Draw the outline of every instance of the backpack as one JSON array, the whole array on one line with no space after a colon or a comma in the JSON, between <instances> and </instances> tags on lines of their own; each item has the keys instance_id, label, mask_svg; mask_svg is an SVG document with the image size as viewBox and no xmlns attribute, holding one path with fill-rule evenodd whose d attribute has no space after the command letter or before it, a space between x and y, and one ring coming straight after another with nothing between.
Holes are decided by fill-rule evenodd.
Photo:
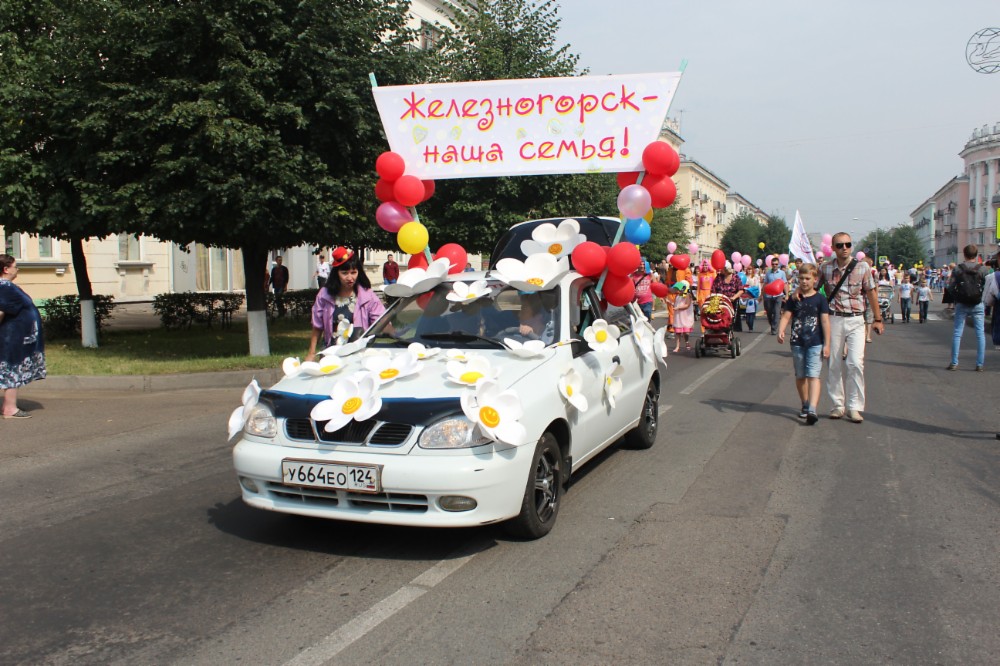
<instances>
[{"instance_id":1,"label":"backpack","mask_svg":"<svg viewBox=\"0 0 1000 666\"><path fill-rule=\"evenodd\" d=\"M965 265L961 265L955 268L952 279L952 293L956 302L966 305L976 305L980 303L982 299L985 283L985 277L977 270L969 270Z\"/></svg>"}]
</instances>

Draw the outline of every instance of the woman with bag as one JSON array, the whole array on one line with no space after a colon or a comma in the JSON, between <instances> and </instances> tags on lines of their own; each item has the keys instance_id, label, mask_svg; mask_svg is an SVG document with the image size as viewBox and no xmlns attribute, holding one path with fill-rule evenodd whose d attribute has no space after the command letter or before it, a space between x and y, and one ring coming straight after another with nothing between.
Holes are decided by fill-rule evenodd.
<instances>
[{"instance_id":1,"label":"woman with bag","mask_svg":"<svg viewBox=\"0 0 1000 666\"><path fill-rule=\"evenodd\" d=\"M17 389L35 380L46 378L46 371L41 317L31 298L13 283L19 273L15 258L7 254L0 254L0 388L3 392L2 419L24 419L33 416L17 407Z\"/></svg>"}]
</instances>

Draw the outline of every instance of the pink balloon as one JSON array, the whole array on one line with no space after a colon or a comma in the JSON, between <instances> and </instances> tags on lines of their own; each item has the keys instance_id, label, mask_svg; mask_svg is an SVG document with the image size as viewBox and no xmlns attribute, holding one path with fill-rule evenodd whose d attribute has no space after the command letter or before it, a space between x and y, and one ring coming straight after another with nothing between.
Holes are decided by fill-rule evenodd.
<instances>
[{"instance_id":1,"label":"pink balloon","mask_svg":"<svg viewBox=\"0 0 1000 666\"><path fill-rule=\"evenodd\" d=\"M383 229L391 233L396 233L405 224L413 220L412 216L407 208L396 202L386 202L379 205L375 214L378 225Z\"/></svg>"},{"instance_id":2,"label":"pink balloon","mask_svg":"<svg viewBox=\"0 0 1000 666\"><path fill-rule=\"evenodd\" d=\"M750 266L752 262L752 261L751 257L747 255L743 255L741 258L741 262L742 264L745 268Z\"/></svg>"},{"instance_id":3,"label":"pink balloon","mask_svg":"<svg viewBox=\"0 0 1000 666\"><path fill-rule=\"evenodd\" d=\"M756 265L759 267L762 266L763 262L761 259L757 259L756 261Z\"/></svg>"},{"instance_id":4,"label":"pink balloon","mask_svg":"<svg viewBox=\"0 0 1000 666\"><path fill-rule=\"evenodd\" d=\"M676 242L672 241L668 242L667 247L668 252L672 254L672 253L676 252L677 246Z\"/></svg>"},{"instance_id":5,"label":"pink balloon","mask_svg":"<svg viewBox=\"0 0 1000 666\"><path fill-rule=\"evenodd\" d=\"M856 255L856 259L859 261L863 260L866 256L864 252L863 251L859 251Z\"/></svg>"},{"instance_id":6,"label":"pink balloon","mask_svg":"<svg viewBox=\"0 0 1000 666\"><path fill-rule=\"evenodd\" d=\"M671 253L667 255L666 260L669 264L670 260L674 257L673 253Z\"/></svg>"},{"instance_id":7,"label":"pink balloon","mask_svg":"<svg viewBox=\"0 0 1000 666\"><path fill-rule=\"evenodd\" d=\"M827 233L822 235L822 243L826 245L831 245L832 243L832 234Z\"/></svg>"},{"instance_id":8,"label":"pink balloon","mask_svg":"<svg viewBox=\"0 0 1000 666\"><path fill-rule=\"evenodd\" d=\"M779 262L781 266L787 266L789 262L789 255L784 253L779 256Z\"/></svg>"},{"instance_id":9,"label":"pink balloon","mask_svg":"<svg viewBox=\"0 0 1000 666\"><path fill-rule=\"evenodd\" d=\"M645 213L651 209L651 197L648 191L640 185L636 184L632 184L627 186L621 190L617 199L618 208L624 217L630 219L642 218Z\"/></svg>"},{"instance_id":10,"label":"pink balloon","mask_svg":"<svg viewBox=\"0 0 1000 666\"><path fill-rule=\"evenodd\" d=\"M834 252L833 251L832 247L828 246L827 246L823 248L823 252L824 256L828 257L832 256Z\"/></svg>"},{"instance_id":11,"label":"pink balloon","mask_svg":"<svg viewBox=\"0 0 1000 666\"><path fill-rule=\"evenodd\" d=\"M769 266L776 255L770 254L769 253L764 260L765 264Z\"/></svg>"},{"instance_id":12,"label":"pink balloon","mask_svg":"<svg viewBox=\"0 0 1000 666\"><path fill-rule=\"evenodd\" d=\"M730 258L733 264L741 263L741 259L742 255L740 252L736 251L731 254Z\"/></svg>"},{"instance_id":13,"label":"pink balloon","mask_svg":"<svg viewBox=\"0 0 1000 666\"><path fill-rule=\"evenodd\" d=\"M696 242L692 242L688 245L688 249L691 254L697 254L699 250L699 246Z\"/></svg>"}]
</instances>

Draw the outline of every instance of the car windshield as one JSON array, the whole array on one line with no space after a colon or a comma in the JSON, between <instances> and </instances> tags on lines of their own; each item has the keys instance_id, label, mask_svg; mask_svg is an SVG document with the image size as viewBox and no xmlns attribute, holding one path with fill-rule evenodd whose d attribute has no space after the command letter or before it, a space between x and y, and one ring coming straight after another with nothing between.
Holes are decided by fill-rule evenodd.
<instances>
[{"instance_id":1,"label":"car windshield","mask_svg":"<svg viewBox=\"0 0 1000 666\"><path fill-rule=\"evenodd\" d=\"M546 345L559 340L559 289L534 293L523 293L500 282L489 281L487 294L477 299L457 302L447 298L456 283L446 281L427 293L397 300L367 334L375 336L370 346L403 346L413 343L446 348L502 348L504 339L509 338L522 343L529 340L542 340Z\"/></svg>"}]
</instances>

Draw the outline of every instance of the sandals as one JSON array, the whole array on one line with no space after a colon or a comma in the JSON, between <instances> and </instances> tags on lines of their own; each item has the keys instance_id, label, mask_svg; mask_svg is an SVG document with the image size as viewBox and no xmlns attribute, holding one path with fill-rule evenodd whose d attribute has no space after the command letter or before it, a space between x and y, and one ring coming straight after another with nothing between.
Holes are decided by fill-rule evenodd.
<instances>
[{"instance_id":1,"label":"sandals","mask_svg":"<svg viewBox=\"0 0 1000 666\"><path fill-rule=\"evenodd\" d=\"M2 418L5 419L21 419L32 418L31 414L19 409L15 414L11 415L3 415Z\"/></svg>"}]
</instances>

